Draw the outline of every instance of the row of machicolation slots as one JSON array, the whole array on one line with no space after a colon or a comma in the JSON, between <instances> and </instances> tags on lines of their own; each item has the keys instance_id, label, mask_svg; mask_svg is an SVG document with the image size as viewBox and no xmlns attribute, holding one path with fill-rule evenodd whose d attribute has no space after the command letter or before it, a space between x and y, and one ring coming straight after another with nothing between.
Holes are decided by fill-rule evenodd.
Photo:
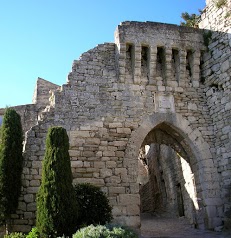
<instances>
[{"instance_id":1,"label":"row of machicolation slots","mask_svg":"<svg viewBox=\"0 0 231 238\"><path fill-rule=\"evenodd\" d=\"M203 63L203 51L191 49L168 48L163 46L159 46L137 45L130 43L120 44L119 69L121 82L124 82L138 84L145 84L166 86L173 87L182 87L186 86L199 87L199 83L202 82L201 66Z\"/></svg>"}]
</instances>

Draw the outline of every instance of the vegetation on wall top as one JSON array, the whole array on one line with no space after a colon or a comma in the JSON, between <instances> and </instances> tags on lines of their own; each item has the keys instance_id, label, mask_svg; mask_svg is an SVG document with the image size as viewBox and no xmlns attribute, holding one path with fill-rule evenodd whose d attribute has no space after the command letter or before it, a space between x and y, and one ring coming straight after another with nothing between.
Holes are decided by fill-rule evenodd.
<instances>
[{"instance_id":1,"label":"vegetation on wall top","mask_svg":"<svg viewBox=\"0 0 231 238\"><path fill-rule=\"evenodd\" d=\"M183 12L181 15L181 17L184 21L185 22L181 22L180 25L183 26L198 28L198 24L200 17L200 15L194 14L190 14L187 12Z\"/></svg>"}]
</instances>

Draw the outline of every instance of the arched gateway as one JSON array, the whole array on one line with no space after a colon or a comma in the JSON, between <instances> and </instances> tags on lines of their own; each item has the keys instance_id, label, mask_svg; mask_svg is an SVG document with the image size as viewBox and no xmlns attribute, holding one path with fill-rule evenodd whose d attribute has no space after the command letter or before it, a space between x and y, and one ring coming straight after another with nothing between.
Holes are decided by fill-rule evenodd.
<instances>
[{"instance_id":1,"label":"arched gateway","mask_svg":"<svg viewBox=\"0 0 231 238\"><path fill-rule=\"evenodd\" d=\"M138 159L141 146L154 144L163 145L163 144L171 147L181 156L177 158L180 160L180 157L184 158L191 168L193 175L194 173L195 182L193 185L196 192L195 194L188 194L189 197L183 205L185 211L181 211L182 214L187 216L196 227L210 227L214 222L214 218L217 222L218 217L214 217L214 212L219 208L222 203L220 198L219 189L215 190L211 194L211 185L218 183L217 179L218 177L217 170L214 164L208 143L205 142L201 134L198 130L192 130L189 125L190 123L180 115L176 113L154 113L143 120L141 124L131 135L125 154L127 164L135 179L139 176L138 165ZM162 202L149 198L148 202L157 203L157 209L150 210L153 212L159 209ZM175 187L180 186L179 182L175 182ZM162 194L162 201L164 196L168 196ZM181 166L179 169L184 170ZM186 186L188 185L184 184L182 185ZM177 196L175 198L177 201Z\"/></svg>"},{"instance_id":2,"label":"arched gateway","mask_svg":"<svg viewBox=\"0 0 231 238\"><path fill-rule=\"evenodd\" d=\"M230 164L231 152L230 113L231 109L230 94L230 77L231 73L230 52L230 28L225 28L223 32L212 32L213 40L208 52L206 44L210 35L203 30L153 22L123 22L117 28L115 34L115 43L101 44L85 53L79 59L74 61L66 83L60 87L40 78L38 79L32 104L14 107L21 115L25 133L24 156L25 160L22 178L22 192L17 213L12 215L13 226L14 230L28 232L34 224L36 213L36 194L40 185L41 175L41 164L44 156L46 132L50 126L63 126L67 130L70 141L70 155L74 183L87 182L100 186L107 195L113 208L115 222L134 227L140 227L140 216L141 212L164 213L173 216L186 216L195 227L212 229L223 224L230 228L231 215L230 196ZM213 26L223 20L225 13L202 22ZM204 14L210 14L215 10L213 1L206 1L210 4ZM1 117L5 109L0 109ZM215 24L209 22L216 18ZM222 8L229 10L230 6Z\"/></svg>"}]
</instances>

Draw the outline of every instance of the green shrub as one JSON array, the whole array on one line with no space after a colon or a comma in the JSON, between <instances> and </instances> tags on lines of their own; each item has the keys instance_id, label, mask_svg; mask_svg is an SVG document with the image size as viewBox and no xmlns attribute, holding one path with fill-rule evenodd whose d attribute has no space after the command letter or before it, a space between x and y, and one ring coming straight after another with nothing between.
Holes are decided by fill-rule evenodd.
<instances>
[{"instance_id":1,"label":"green shrub","mask_svg":"<svg viewBox=\"0 0 231 238\"><path fill-rule=\"evenodd\" d=\"M15 213L18 206L18 199L20 195L21 189L21 177L23 165L23 158L22 154L23 146L23 135L20 115L13 109L7 108L4 115L3 122L1 127L0 160L0 225L7 224L11 214Z\"/></svg>"},{"instance_id":2,"label":"green shrub","mask_svg":"<svg viewBox=\"0 0 231 238\"><path fill-rule=\"evenodd\" d=\"M74 189L72 185L72 177L70 159L68 149L69 151L69 140L65 129L61 127L53 127L48 130L46 141L46 149L42 167L42 174L41 185L37 194L37 215L36 226L41 237L55 237L64 235L66 236L70 236L76 231L77 213L77 204Z\"/></svg>"},{"instance_id":3,"label":"green shrub","mask_svg":"<svg viewBox=\"0 0 231 238\"><path fill-rule=\"evenodd\" d=\"M114 238L138 238L137 234L130 230L129 229L118 226L112 226L114 225L109 226L105 226L99 225L98 226L90 225L90 226L83 228L77 231L73 236L73 238Z\"/></svg>"},{"instance_id":4,"label":"green shrub","mask_svg":"<svg viewBox=\"0 0 231 238\"><path fill-rule=\"evenodd\" d=\"M110 222L112 219L112 209L110 205L109 206L109 201L105 194L97 187L88 183L83 183L81 184L75 185L75 193L79 209L79 219L78 217L80 227L81 227L93 224L96 225L100 224L103 225Z\"/></svg>"},{"instance_id":5,"label":"green shrub","mask_svg":"<svg viewBox=\"0 0 231 238\"><path fill-rule=\"evenodd\" d=\"M195 14L189 14L188 12L184 12L181 14L181 18L186 22L181 22L180 25L182 26L191 27L198 28L198 23L199 15Z\"/></svg>"},{"instance_id":6,"label":"green shrub","mask_svg":"<svg viewBox=\"0 0 231 238\"><path fill-rule=\"evenodd\" d=\"M35 227L33 228L32 229L28 234L26 237L27 238L39 238L40 237L39 234L38 229Z\"/></svg>"},{"instance_id":7,"label":"green shrub","mask_svg":"<svg viewBox=\"0 0 231 238\"><path fill-rule=\"evenodd\" d=\"M208 30L204 30L203 32L203 36L204 44L207 48L208 51L208 47L212 38L212 31Z\"/></svg>"},{"instance_id":8,"label":"green shrub","mask_svg":"<svg viewBox=\"0 0 231 238\"><path fill-rule=\"evenodd\" d=\"M26 237L23 233L19 232L15 232L7 235L4 235L4 238L26 238Z\"/></svg>"}]
</instances>

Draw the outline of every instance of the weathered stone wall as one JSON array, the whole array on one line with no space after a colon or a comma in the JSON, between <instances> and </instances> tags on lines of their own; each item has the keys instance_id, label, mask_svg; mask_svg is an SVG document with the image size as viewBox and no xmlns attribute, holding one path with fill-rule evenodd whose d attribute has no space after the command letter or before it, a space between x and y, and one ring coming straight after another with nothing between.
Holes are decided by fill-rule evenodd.
<instances>
[{"instance_id":1,"label":"weathered stone wall","mask_svg":"<svg viewBox=\"0 0 231 238\"><path fill-rule=\"evenodd\" d=\"M187 87L190 85L195 88L199 87L199 69L201 52L204 48L201 32L194 28L178 27L180 26L149 22L142 23L130 22L123 22L118 28L115 35L115 39L117 44L119 54L118 57L118 64L120 79L121 82L140 84L148 84L156 86L156 90L160 92L167 91L174 91L178 92L182 91L182 87ZM129 54L131 60L131 64L127 64L125 60Z\"/></svg>"},{"instance_id":2,"label":"weathered stone wall","mask_svg":"<svg viewBox=\"0 0 231 238\"><path fill-rule=\"evenodd\" d=\"M209 110L209 114L212 120L211 126L213 127L214 135L214 146L213 153L214 161L217 167L220 176L221 196L224 203L225 222L227 227L231 225L231 179L230 181L231 173L231 78L230 80L231 72L231 1L227 0L225 5L218 8L213 1L209 1L202 15L202 20L199 27L211 30L210 42L208 46L208 50L205 54L203 68L203 74L205 81L204 83L205 87L204 92L206 93L207 103Z\"/></svg>"},{"instance_id":3,"label":"weathered stone wall","mask_svg":"<svg viewBox=\"0 0 231 238\"><path fill-rule=\"evenodd\" d=\"M51 101L51 106L47 107L47 111L43 112L37 125L31 128L27 133L25 149L25 166L23 176L23 191L18 213L15 217L15 224L21 224L25 232L34 222L36 209L35 198L41 180L41 162L43 158L45 147L45 138L47 130L50 126L61 125L67 129L70 140L70 153L74 182L90 182L100 186L108 196L113 207L113 213L115 221L132 226L140 226L140 205L139 186L137 182L138 168L138 152L133 156L132 150L139 150L141 144L144 139L142 133L137 135L138 142L132 145L132 135L143 128L142 123L151 116L163 115L164 121L168 120L174 122L176 115L182 115L182 125L187 125L187 130L182 130L183 135L188 133L193 144L204 154L193 162L193 168L196 174L198 190L198 194L204 199L206 209L221 206L216 200L220 198L218 189L214 195L214 188L206 188L206 183L217 179L216 170L213 166L213 159L208 148L212 145L213 133L209 125L211 121L203 92L204 87L200 82L200 53L204 48L202 35L200 30L184 28L172 25L149 23L126 22L119 26L116 35L120 37L118 44L103 44L83 54L79 60L73 63L72 71L68 77L68 83L63 85L60 91L55 91ZM216 212L216 222L209 216L207 227L215 227L219 222L219 216ZM206 168L210 174L210 168L213 168L211 179L200 178ZM135 51L127 58L130 53L125 53L128 42ZM207 205L206 199L216 199L214 203ZM142 71L146 76L147 80L143 80ZM177 71L179 77L173 78ZM141 44L145 40L145 49ZM142 63L142 51L145 56ZM125 69L134 65L129 71ZM149 131L155 127L154 122ZM158 143L165 143L163 140ZM147 68L142 70L142 66Z\"/></svg>"},{"instance_id":4,"label":"weathered stone wall","mask_svg":"<svg viewBox=\"0 0 231 238\"><path fill-rule=\"evenodd\" d=\"M52 83L48 81L41 78L38 78L36 82L36 85L34 91L32 102L34 104L36 104L37 108L41 110L43 110L46 106L50 104L49 101L52 96L52 91L58 90L60 87L61 86Z\"/></svg>"}]
</instances>

